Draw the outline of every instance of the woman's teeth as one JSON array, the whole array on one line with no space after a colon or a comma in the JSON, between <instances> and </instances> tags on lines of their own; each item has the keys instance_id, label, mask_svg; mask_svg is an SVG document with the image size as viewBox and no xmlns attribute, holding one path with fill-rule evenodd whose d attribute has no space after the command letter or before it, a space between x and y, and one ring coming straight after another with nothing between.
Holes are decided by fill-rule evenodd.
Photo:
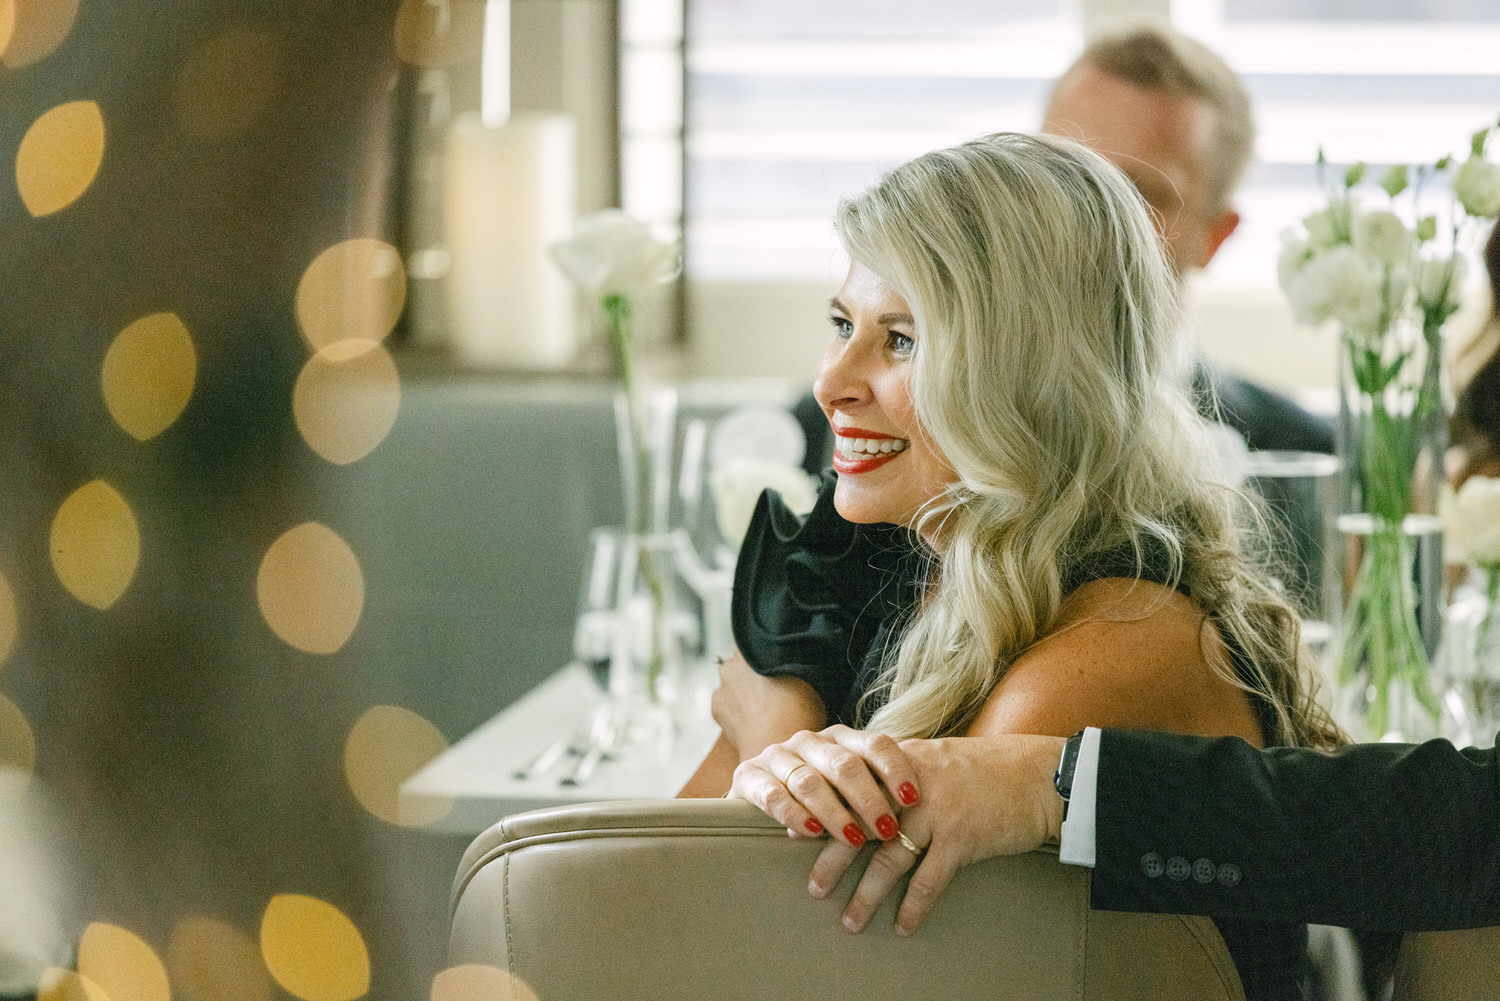
<instances>
[{"instance_id":1,"label":"woman's teeth","mask_svg":"<svg viewBox=\"0 0 1500 1001\"><path fill-rule=\"evenodd\" d=\"M905 451L910 441L901 439L859 439L839 436L837 440L837 449L844 457L854 459L886 453Z\"/></svg>"}]
</instances>

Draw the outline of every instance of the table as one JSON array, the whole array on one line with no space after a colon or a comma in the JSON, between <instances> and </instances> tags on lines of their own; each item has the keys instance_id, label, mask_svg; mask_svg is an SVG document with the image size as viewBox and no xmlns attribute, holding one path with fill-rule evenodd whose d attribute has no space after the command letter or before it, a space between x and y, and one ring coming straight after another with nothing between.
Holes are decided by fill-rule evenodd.
<instances>
[{"instance_id":1,"label":"table","mask_svg":"<svg viewBox=\"0 0 1500 1001\"><path fill-rule=\"evenodd\" d=\"M696 670L699 682L685 686L690 698L689 710L682 712L682 729L669 754L661 755L646 749L624 760L602 760L590 779L578 787L562 787L556 779L561 769L537 778L518 779L513 775L558 739L574 733L603 696L585 667L575 664L566 666L419 770L399 787L398 815L405 822L420 822L427 830L477 835L507 815L548 806L616 799L671 798L693 773L720 732L710 717L701 681L708 672Z\"/></svg>"}]
</instances>

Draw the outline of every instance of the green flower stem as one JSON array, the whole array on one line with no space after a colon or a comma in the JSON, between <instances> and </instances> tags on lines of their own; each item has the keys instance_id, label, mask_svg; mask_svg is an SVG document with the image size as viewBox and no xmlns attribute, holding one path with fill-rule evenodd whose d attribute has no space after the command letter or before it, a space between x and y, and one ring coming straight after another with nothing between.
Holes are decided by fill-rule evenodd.
<instances>
[{"instance_id":1,"label":"green flower stem","mask_svg":"<svg viewBox=\"0 0 1500 1001\"><path fill-rule=\"evenodd\" d=\"M660 689L671 625L668 621L666 577L671 568L662 566L663 557L649 545L654 532L651 507L652 477L648 417L634 382L631 352L633 337L633 308L629 296L621 292L603 296L601 306L610 326L621 385L625 400L626 422L624 433L629 439L627 467L622 469L627 537L636 548L638 578L646 589L650 603L648 652L645 665L646 690L649 701L658 702L663 694Z\"/></svg>"},{"instance_id":2,"label":"green flower stem","mask_svg":"<svg viewBox=\"0 0 1500 1001\"><path fill-rule=\"evenodd\" d=\"M1392 412L1388 402L1413 354L1406 350L1387 363L1378 348L1348 339L1351 369L1364 409L1354 416L1361 431L1357 441L1360 508L1371 518L1358 573L1348 600L1345 635L1340 660L1340 675L1347 681L1364 676L1374 691L1367 717L1370 738L1383 737L1391 727L1390 689L1393 682L1406 681L1419 702L1436 717L1440 710L1428 677L1429 662L1417 619L1417 595L1414 580L1414 538L1403 529L1410 509L1419 438L1433 407L1441 407L1425 377L1409 412Z\"/></svg>"}]
</instances>

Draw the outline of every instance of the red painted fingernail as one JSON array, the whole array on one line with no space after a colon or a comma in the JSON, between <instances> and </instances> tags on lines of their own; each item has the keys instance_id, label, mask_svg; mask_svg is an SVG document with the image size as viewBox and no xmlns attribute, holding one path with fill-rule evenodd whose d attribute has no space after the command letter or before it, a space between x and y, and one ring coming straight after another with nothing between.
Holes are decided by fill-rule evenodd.
<instances>
[{"instance_id":1,"label":"red painted fingernail","mask_svg":"<svg viewBox=\"0 0 1500 1001\"><path fill-rule=\"evenodd\" d=\"M864 844L866 839L864 834L855 824L851 823L843 829L843 834L846 840L854 847L860 847Z\"/></svg>"},{"instance_id":2,"label":"red painted fingernail","mask_svg":"<svg viewBox=\"0 0 1500 1001\"><path fill-rule=\"evenodd\" d=\"M805 823L805 827L810 833L815 835L823 833L824 829L823 825L815 818L809 818Z\"/></svg>"},{"instance_id":3,"label":"red painted fingernail","mask_svg":"<svg viewBox=\"0 0 1500 1001\"><path fill-rule=\"evenodd\" d=\"M897 823L895 819L892 815L887 814L879 818L876 822L876 831L883 840L889 840L895 837L897 833Z\"/></svg>"},{"instance_id":4,"label":"red painted fingernail","mask_svg":"<svg viewBox=\"0 0 1500 1001\"><path fill-rule=\"evenodd\" d=\"M915 804L918 798L918 794L917 790L911 782L906 782L901 784L898 790L898 795L902 803L909 806Z\"/></svg>"}]
</instances>

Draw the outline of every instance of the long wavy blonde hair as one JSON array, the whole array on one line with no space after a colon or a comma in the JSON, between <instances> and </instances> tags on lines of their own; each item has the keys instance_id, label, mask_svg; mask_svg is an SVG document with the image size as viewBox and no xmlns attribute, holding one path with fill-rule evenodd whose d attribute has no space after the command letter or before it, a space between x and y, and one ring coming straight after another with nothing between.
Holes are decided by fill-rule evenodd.
<instances>
[{"instance_id":1,"label":"long wavy blonde hair","mask_svg":"<svg viewBox=\"0 0 1500 1001\"><path fill-rule=\"evenodd\" d=\"M1143 202L1128 180L1104 159L1070 139L998 133L924 155L892 170L862 196L841 202L834 221L848 254L882 277L910 305L919 337L909 379L920 426L956 470L958 480L923 509L915 529L941 541L924 599L869 695L886 699L868 724L900 738L961 733L1014 659L1057 625L1067 575L1124 546L1166 553L1171 576L1215 622L1239 665L1208 659L1229 682L1263 699L1274 743L1329 745L1339 736L1310 694L1310 675L1299 657L1298 616L1241 549L1241 494L1213 482L1214 454L1186 389L1187 350L1179 330L1174 282Z\"/></svg>"}]
</instances>

